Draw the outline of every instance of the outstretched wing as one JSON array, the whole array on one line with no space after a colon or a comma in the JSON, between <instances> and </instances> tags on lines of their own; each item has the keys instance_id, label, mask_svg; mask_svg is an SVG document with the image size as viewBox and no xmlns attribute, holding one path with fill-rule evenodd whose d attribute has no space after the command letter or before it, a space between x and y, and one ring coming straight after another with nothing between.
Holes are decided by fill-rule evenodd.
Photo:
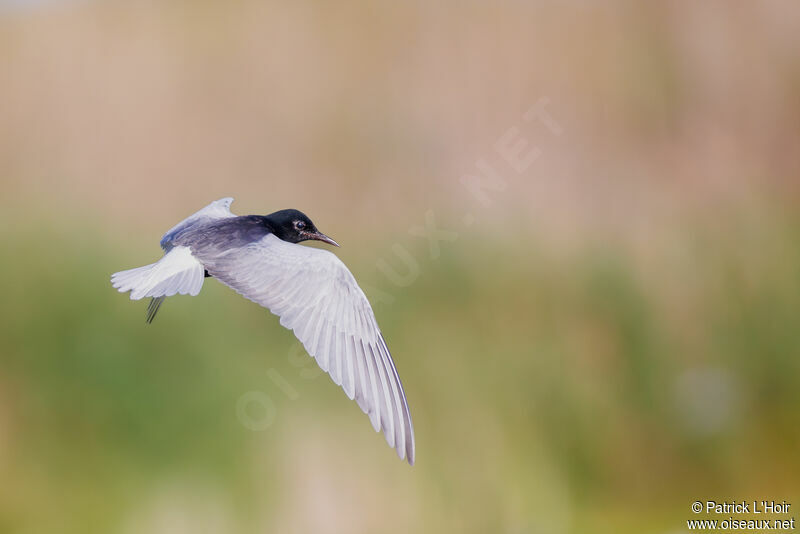
<instances>
[{"instance_id":1,"label":"outstretched wing","mask_svg":"<svg viewBox=\"0 0 800 534\"><path fill-rule=\"evenodd\" d=\"M415 451L413 427L404 391L388 348L380 331L368 300L345 265L333 254L327 251L284 242L271 234L258 241L213 257L205 257L201 250L195 252L210 274L247 298L265 307L278 316L282 325L292 330L318 364L369 416L376 431L382 429L388 443L394 448L401 459L405 458L413 465Z\"/></svg>"}]
</instances>

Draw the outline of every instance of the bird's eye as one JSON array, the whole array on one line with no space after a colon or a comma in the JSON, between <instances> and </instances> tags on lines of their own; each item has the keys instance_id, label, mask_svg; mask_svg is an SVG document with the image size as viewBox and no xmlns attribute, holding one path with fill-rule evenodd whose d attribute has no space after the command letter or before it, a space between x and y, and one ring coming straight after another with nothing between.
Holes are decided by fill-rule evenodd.
<instances>
[{"instance_id":1,"label":"bird's eye","mask_svg":"<svg viewBox=\"0 0 800 534\"><path fill-rule=\"evenodd\" d=\"M295 227L299 230L301 230L305 228L306 226L306 224L302 221L296 221L295 223Z\"/></svg>"}]
</instances>

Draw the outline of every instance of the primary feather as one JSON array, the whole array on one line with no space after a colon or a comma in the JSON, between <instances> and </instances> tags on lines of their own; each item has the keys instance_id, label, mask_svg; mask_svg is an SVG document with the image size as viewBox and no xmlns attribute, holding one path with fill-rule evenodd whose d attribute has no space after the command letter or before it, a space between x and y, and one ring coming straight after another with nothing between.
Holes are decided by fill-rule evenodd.
<instances>
[{"instance_id":1,"label":"primary feather","mask_svg":"<svg viewBox=\"0 0 800 534\"><path fill-rule=\"evenodd\" d=\"M281 318L281 324L294 332L309 353L351 399L355 399L363 411L369 415L376 430L382 429L387 441L403 459L414 462L414 434L407 402L399 377L368 300L348 269L336 256L328 251L287 243L270 234L258 241L220 254L213 251L206 253L201 246L196 254L210 274L245 297L267 308Z\"/></svg>"},{"instance_id":2,"label":"primary feather","mask_svg":"<svg viewBox=\"0 0 800 534\"><path fill-rule=\"evenodd\" d=\"M171 228L160 241L165 254L157 263L113 274L111 283L121 292L130 291L133 300L151 296L146 322L152 321L166 297L176 294L198 295L205 275L209 275L279 316L281 325L291 330L318 364L368 416L376 431L381 430L400 458L413 464L415 457L414 430L404 390L387 345L381 333L369 302L347 267L333 254L327 251L303 246L279 238L263 221L269 217L252 216L238 217L229 211L232 198L223 198L210 204ZM284 210L273 214L282 221L295 214L303 215L295 210Z\"/></svg>"}]
</instances>

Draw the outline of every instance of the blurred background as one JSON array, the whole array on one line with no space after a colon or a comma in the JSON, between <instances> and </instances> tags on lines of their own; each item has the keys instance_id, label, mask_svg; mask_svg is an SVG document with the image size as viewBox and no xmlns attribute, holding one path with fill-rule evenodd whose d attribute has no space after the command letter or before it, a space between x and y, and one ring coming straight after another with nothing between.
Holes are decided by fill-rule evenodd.
<instances>
[{"instance_id":1,"label":"blurred background","mask_svg":"<svg viewBox=\"0 0 800 534\"><path fill-rule=\"evenodd\" d=\"M450 2L91 1L0 1L0 291L0 532L226 533L282 532L669 533L685 531L693 500L767 499L800 504L800 6L793 2ZM407 391L416 429L417 463L413 468L398 460L359 410L314 364L272 315L210 279L200 297L170 299L153 325L145 326L145 302L132 302L109 287L110 273L156 261L163 231L223 195L235 197L234 212L262 214L289 207L301 209L343 246L336 250L369 294Z\"/></svg>"}]
</instances>

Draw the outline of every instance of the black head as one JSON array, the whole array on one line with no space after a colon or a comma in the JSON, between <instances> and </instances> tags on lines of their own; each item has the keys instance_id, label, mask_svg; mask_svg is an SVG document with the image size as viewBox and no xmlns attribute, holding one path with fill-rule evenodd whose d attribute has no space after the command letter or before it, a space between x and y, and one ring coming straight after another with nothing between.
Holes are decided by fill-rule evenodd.
<instances>
[{"instance_id":1,"label":"black head","mask_svg":"<svg viewBox=\"0 0 800 534\"><path fill-rule=\"evenodd\" d=\"M267 215L266 218L275 236L287 242L298 243L307 240L318 240L338 247L339 246L334 240L318 231L314 224L306 215L299 211L294 209L286 209Z\"/></svg>"}]
</instances>

